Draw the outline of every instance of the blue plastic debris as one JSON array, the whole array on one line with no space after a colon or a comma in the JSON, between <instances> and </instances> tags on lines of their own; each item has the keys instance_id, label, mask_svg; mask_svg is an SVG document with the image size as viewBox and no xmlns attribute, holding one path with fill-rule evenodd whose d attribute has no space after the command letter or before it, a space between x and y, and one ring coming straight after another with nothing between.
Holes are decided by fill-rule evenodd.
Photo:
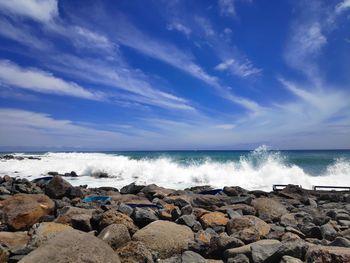
<instances>
[{"instance_id":1,"label":"blue plastic debris","mask_svg":"<svg viewBox=\"0 0 350 263\"><path fill-rule=\"evenodd\" d=\"M45 176L47 177L43 177L37 178L32 180L33 183L39 183L37 182L43 183L47 183L52 180L53 177L51 176Z\"/></svg>"},{"instance_id":2,"label":"blue plastic debris","mask_svg":"<svg viewBox=\"0 0 350 263\"><path fill-rule=\"evenodd\" d=\"M88 196L84 198L81 200L84 202L106 202L111 200L112 198L109 196Z\"/></svg>"},{"instance_id":3,"label":"blue plastic debris","mask_svg":"<svg viewBox=\"0 0 350 263\"><path fill-rule=\"evenodd\" d=\"M164 208L160 205L152 204L125 204L133 208L139 207L140 208L152 208L160 209Z\"/></svg>"}]
</instances>

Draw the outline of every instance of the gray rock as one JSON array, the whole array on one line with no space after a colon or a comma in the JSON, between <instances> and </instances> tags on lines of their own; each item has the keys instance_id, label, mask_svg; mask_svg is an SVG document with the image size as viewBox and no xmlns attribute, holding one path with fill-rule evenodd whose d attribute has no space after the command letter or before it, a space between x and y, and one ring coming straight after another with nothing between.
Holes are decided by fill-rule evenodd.
<instances>
[{"instance_id":1,"label":"gray rock","mask_svg":"<svg viewBox=\"0 0 350 263\"><path fill-rule=\"evenodd\" d=\"M346 247L350 248L350 241L347 239L342 237L339 237L335 238L330 244L329 242L329 246L333 246Z\"/></svg>"},{"instance_id":2,"label":"gray rock","mask_svg":"<svg viewBox=\"0 0 350 263\"><path fill-rule=\"evenodd\" d=\"M90 224L91 216L92 215L86 214L81 214L77 215L74 215L71 220L72 227L78 230L85 231L83 232L88 232L92 230L91 223Z\"/></svg>"},{"instance_id":3,"label":"gray rock","mask_svg":"<svg viewBox=\"0 0 350 263\"><path fill-rule=\"evenodd\" d=\"M274 244L253 244L251 247L252 258L254 262L255 263L262 263L277 251L281 245L282 244L276 243Z\"/></svg>"},{"instance_id":4,"label":"gray rock","mask_svg":"<svg viewBox=\"0 0 350 263\"><path fill-rule=\"evenodd\" d=\"M4 246L0 245L0 263L4 263L8 262L8 259L10 255L10 253Z\"/></svg>"},{"instance_id":5,"label":"gray rock","mask_svg":"<svg viewBox=\"0 0 350 263\"><path fill-rule=\"evenodd\" d=\"M331 224L327 223L327 224L322 225L320 229L321 231L322 236L324 239L332 241L337 236L337 232Z\"/></svg>"},{"instance_id":6,"label":"gray rock","mask_svg":"<svg viewBox=\"0 0 350 263\"><path fill-rule=\"evenodd\" d=\"M121 262L126 263L136 263L140 262L145 263L154 263L153 258L151 253L147 247L141 242L137 241L130 241L124 246L116 250L116 252L119 256L121 260Z\"/></svg>"},{"instance_id":7,"label":"gray rock","mask_svg":"<svg viewBox=\"0 0 350 263\"><path fill-rule=\"evenodd\" d=\"M184 215L188 215L192 214L193 210L193 209L191 205L187 205L181 208L181 214Z\"/></svg>"},{"instance_id":8,"label":"gray rock","mask_svg":"<svg viewBox=\"0 0 350 263\"><path fill-rule=\"evenodd\" d=\"M62 178L62 177L57 175L56 177L55 175L45 187L45 194L54 199L59 199L65 196L68 197L70 196L71 188L72 190L73 186Z\"/></svg>"},{"instance_id":9,"label":"gray rock","mask_svg":"<svg viewBox=\"0 0 350 263\"><path fill-rule=\"evenodd\" d=\"M207 260L200 255L192 251L184 251L186 252L182 253L181 260L182 263L195 263L193 262L200 263L207 263Z\"/></svg>"},{"instance_id":10,"label":"gray rock","mask_svg":"<svg viewBox=\"0 0 350 263\"><path fill-rule=\"evenodd\" d=\"M132 218L133 216L134 221L139 227L143 227L154 221L158 220L158 217L156 216L154 211L150 209L136 208L135 208L134 212Z\"/></svg>"},{"instance_id":11,"label":"gray rock","mask_svg":"<svg viewBox=\"0 0 350 263\"><path fill-rule=\"evenodd\" d=\"M112 248L98 238L83 232L76 230L70 230L59 234L42 245L21 259L19 263L45 263L49 262L62 263L70 262L81 263L91 262L102 263L120 263L119 258Z\"/></svg>"},{"instance_id":12,"label":"gray rock","mask_svg":"<svg viewBox=\"0 0 350 263\"><path fill-rule=\"evenodd\" d=\"M131 183L131 184L125 186L120 189L120 193L123 194L136 194L140 192L145 186L143 185L136 185L135 183Z\"/></svg>"},{"instance_id":13,"label":"gray rock","mask_svg":"<svg viewBox=\"0 0 350 263\"><path fill-rule=\"evenodd\" d=\"M101 239L108 244L114 249L116 249L124 245L128 242L132 240L131 239L130 235L126 226L121 224L111 224L103 229L97 237Z\"/></svg>"},{"instance_id":14,"label":"gray rock","mask_svg":"<svg viewBox=\"0 0 350 263\"><path fill-rule=\"evenodd\" d=\"M237 196L244 195L248 193L248 191L238 186L234 186L230 187L224 187L223 190L224 193L229 196Z\"/></svg>"},{"instance_id":15,"label":"gray rock","mask_svg":"<svg viewBox=\"0 0 350 263\"><path fill-rule=\"evenodd\" d=\"M289 256L283 256L280 262L281 263L302 263L304 262L300 260L300 259Z\"/></svg>"},{"instance_id":16,"label":"gray rock","mask_svg":"<svg viewBox=\"0 0 350 263\"><path fill-rule=\"evenodd\" d=\"M188 226L189 227L194 231L197 232L202 229L202 228L201 224L197 221L195 219L194 215L184 215L180 217L176 220L176 223Z\"/></svg>"},{"instance_id":17,"label":"gray rock","mask_svg":"<svg viewBox=\"0 0 350 263\"><path fill-rule=\"evenodd\" d=\"M248 257L246 255L242 254L239 254L233 257L227 258L227 263L248 263L250 262Z\"/></svg>"},{"instance_id":18,"label":"gray rock","mask_svg":"<svg viewBox=\"0 0 350 263\"><path fill-rule=\"evenodd\" d=\"M118 208L118 211L128 216L131 216L132 215L134 210L129 206L123 203L121 203Z\"/></svg>"}]
</instances>

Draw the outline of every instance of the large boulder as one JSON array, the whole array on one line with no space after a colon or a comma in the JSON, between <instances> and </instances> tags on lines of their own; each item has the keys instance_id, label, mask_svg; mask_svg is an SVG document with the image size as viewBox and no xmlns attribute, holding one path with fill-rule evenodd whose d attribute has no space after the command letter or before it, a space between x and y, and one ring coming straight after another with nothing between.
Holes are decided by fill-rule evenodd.
<instances>
[{"instance_id":1,"label":"large boulder","mask_svg":"<svg viewBox=\"0 0 350 263\"><path fill-rule=\"evenodd\" d=\"M322 246L318 245L316 246L310 246L306 254L306 262L311 263L337 263L350 262L350 248L339 247L333 246Z\"/></svg>"},{"instance_id":2,"label":"large boulder","mask_svg":"<svg viewBox=\"0 0 350 263\"><path fill-rule=\"evenodd\" d=\"M36 224L30 229L29 234L31 237L30 244L34 247L38 247L42 244L56 236L56 235L65 231L72 230L72 227L68 226L68 225L56 223L54 222L45 222L37 224Z\"/></svg>"},{"instance_id":3,"label":"large boulder","mask_svg":"<svg viewBox=\"0 0 350 263\"><path fill-rule=\"evenodd\" d=\"M220 212L209 212L211 213L204 214L200 219L200 221L203 227L206 228L210 227L213 228L217 226L226 226L226 225L229 220L225 214Z\"/></svg>"},{"instance_id":4,"label":"large boulder","mask_svg":"<svg viewBox=\"0 0 350 263\"><path fill-rule=\"evenodd\" d=\"M260 219L254 216L247 215L247 216L238 217L230 220L227 225L227 231L229 235L233 235L246 243L249 243L260 240L263 237L267 235L270 231L270 226L266 223Z\"/></svg>"},{"instance_id":5,"label":"large boulder","mask_svg":"<svg viewBox=\"0 0 350 263\"><path fill-rule=\"evenodd\" d=\"M284 206L278 201L274 199L270 198L257 198L252 201L252 205L256 210L259 217L260 218L265 221L272 221L279 220L281 216L287 213L289 213L288 212Z\"/></svg>"},{"instance_id":6,"label":"large boulder","mask_svg":"<svg viewBox=\"0 0 350 263\"><path fill-rule=\"evenodd\" d=\"M150 263L154 263L153 258L151 253L148 249L142 242L138 241L133 241L129 242L124 246L116 250L116 252L119 256L121 260L121 262L126 263L134 263L139 262Z\"/></svg>"},{"instance_id":7,"label":"large boulder","mask_svg":"<svg viewBox=\"0 0 350 263\"><path fill-rule=\"evenodd\" d=\"M80 215L85 215L91 218L95 210L93 209L88 209L76 207L66 206L64 207L58 211L58 216L55 221L57 223L65 224L73 226L74 219L78 219L82 216Z\"/></svg>"},{"instance_id":8,"label":"large boulder","mask_svg":"<svg viewBox=\"0 0 350 263\"><path fill-rule=\"evenodd\" d=\"M49 262L62 263L70 262L81 263L120 263L120 259L110 246L98 238L86 233L76 230L70 230L59 234L42 245L41 246L24 257L18 262L23 263L45 263Z\"/></svg>"},{"instance_id":9,"label":"large boulder","mask_svg":"<svg viewBox=\"0 0 350 263\"><path fill-rule=\"evenodd\" d=\"M36 223L40 221L40 219L47 215L51 214L54 210L55 205L53 201L47 196L42 194L16 194L0 202L0 213L5 217L0 220L5 223L12 229L17 231L20 230L26 230Z\"/></svg>"},{"instance_id":10,"label":"large boulder","mask_svg":"<svg viewBox=\"0 0 350 263\"><path fill-rule=\"evenodd\" d=\"M128 242L132 240L131 239L130 235L126 226L121 224L111 224L102 230L98 236L101 239L109 245L114 249L116 249L122 246Z\"/></svg>"},{"instance_id":11,"label":"large boulder","mask_svg":"<svg viewBox=\"0 0 350 263\"><path fill-rule=\"evenodd\" d=\"M68 197L70 196L70 193L73 188L73 187L70 183L65 180L60 176L54 176L45 187L45 194L54 199L59 199L65 196Z\"/></svg>"},{"instance_id":12,"label":"large boulder","mask_svg":"<svg viewBox=\"0 0 350 263\"><path fill-rule=\"evenodd\" d=\"M25 231L20 231L16 232L0 232L0 245L5 245L7 248L12 249L21 249L25 247L29 241L29 237L27 232Z\"/></svg>"},{"instance_id":13,"label":"large boulder","mask_svg":"<svg viewBox=\"0 0 350 263\"><path fill-rule=\"evenodd\" d=\"M158 220L137 231L133 236L133 240L140 241L144 243L150 250L157 252L160 258L165 258L170 257L175 254L181 253L183 251L188 247L188 243L194 239L194 235L190 228L186 226L176 224L172 222Z\"/></svg>"}]
</instances>

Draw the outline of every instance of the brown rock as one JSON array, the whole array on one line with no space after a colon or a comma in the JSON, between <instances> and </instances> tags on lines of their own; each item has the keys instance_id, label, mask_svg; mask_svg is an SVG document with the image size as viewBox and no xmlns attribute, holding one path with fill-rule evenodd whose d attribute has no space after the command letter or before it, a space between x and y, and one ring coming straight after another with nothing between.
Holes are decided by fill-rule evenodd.
<instances>
[{"instance_id":1,"label":"brown rock","mask_svg":"<svg viewBox=\"0 0 350 263\"><path fill-rule=\"evenodd\" d=\"M173 223L173 222L158 220L137 231L134 235L132 239L136 241L140 241L144 243L147 248L154 251L158 253L160 258L167 258L180 253L188 247L188 243L194 239L194 235L190 228L186 226Z\"/></svg>"},{"instance_id":2,"label":"brown rock","mask_svg":"<svg viewBox=\"0 0 350 263\"><path fill-rule=\"evenodd\" d=\"M121 224L112 224L103 229L97 237L101 239L109 245L114 249L118 249L120 247L124 245L128 242L132 240L131 239L130 235L126 226Z\"/></svg>"},{"instance_id":3,"label":"brown rock","mask_svg":"<svg viewBox=\"0 0 350 263\"><path fill-rule=\"evenodd\" d=\"M4 245L10 249L20 249L25 247L29 241L29 237L27 232L25 231L22 232L20 231L16 232L0 232L0 244L3 245Z\"/></svg>"},{"instance_id":4,"label":"brown rock","mask_svg":"<svg viewBox=\"0 0 350 263\"><path fill-rule=\"evenodd\" d=\"M233 211L240 210L242 211L243 215L255 215L256 213L256 212L255 208L246 204L232 204L234 205L229 205L220 207L218 210L219 211L225 212L228 209L232 209Z\"/></svg>"},{"instance_id":5,"label":"brown rock","mask_svg":"<svg viewBox=\"0 0 350 263\"><path fill-rule=\"evenodd\" d=\"M306 262L311 263L339 263L350 262L350 248L339 247L331 246L322 246L316 245L318 246L310 246L306 254Z\"/></svg>"},{"instance_id":6,"label":"brown rock","mask_svg":"<svg viewBox=\"0 0 350 263\"><path fill-rule=\"evenodd\" d=\"M123 195L116 195L112 196L112 200L114 201L123 203L128 204L152 204L147 198L140 196L129 194L125 194Z\"/></svg>"},{"instance_id":7,"label":"brown rock","mask_svg":"<svg viewBox=\"0 0 350 263\"><path fill-rule=\"evenodd\" d=\"M3 221L13 229L16 230L26 230L34 224L38 222L42 217L47 215L53 212L55 204L48 196L41 194L17 194L10 197L3 201L0 201L0 207L1 211L4 215Z\"/></svg>"},{"instance_id":8,"label":"brown rock","mask_svg":"<svg viewBox=\"0 0 350 263\"><path fill-rule=\"evenodd\" d=\"M254 216L247 215L247 216L238 217L230 220L227 225L227 231L229 235L233 234L239 239L240 239L246 243L248 243L260 240L260 239L268 234L270 230L270 226L266 223L260 219Z\"/></svg>"},{"instance_id":9,"label":"brown rock","mask_svg":"<svg viewBox=\"0 0 350 263\"><path fill-rule=\"evenodd\" d=\"M270 221L279 220L281 216L287 213L289 213L288 212L284 206L278 201L274 199L270 198L257 198L252 201L252 205L256 210L259 217L265 221Z\"/></svg>"},{"instance_id":10,"label":"brown rock","mask_svg":"<svg viewBox=\"0 0 350 263\"><path fill-rule=\"evenodd\" d=\"M204 214L200 219L200 221L204 228L212 227L213 228L217 226L226 226L226 225L229 220L224 213L218 212L209 212L211 213Z\"/></svg>"},{"instance_id":11,"label":"brown rock","mask_svg":"<svg viewBox=\"0 0 350 263\"><path fill-rule=\"evenodd\" d=\"M111 209L107 211L102 214L102 217L99 223L99 227L101 230L109 225L114 224L122 224L126 226L131 234L135 233L138 229L138 228L134 223L132 219L128 216L124 214Z\"/></svg>"},{"instance_id":12,"label":"brown rock","mask_svg":"<svg viewBox=\"0 0 350 263\"><path fill-rule=\"evenodd\" d=\"M72 230L72 227L69 226L64 224L61 224L53 222L44 222L39 224L35 224L29 232L31 237L30 244L35 247L39 247L42 244L46 242L56 236L56 235L65 231Z\"/></svg>"},{"instance_id":13,"label":"brown rock","mask_svg":"<svg viewBox=\"0 0 350 263\"><path fill-rule=\"evenodd\" d=\"M69 230L59 234L42 245L24 257L18 262L23 263L45 263L49 262L62 263L72 262L77 263L86 263L90 262L99 263L120 263L120 260L118 256L109 245L98 238L92 235L76 230Z\"/></svg>"},{"instance_id":14,"label":"brown rock","mask_svg":"<svg viewBox=\"0 0 350 263\"><path fill-rule=\"evenodd\" d=\"M82 215L87 215L91 218L94 211L93 209L87 209L75 207L67 206L59 210L59 215L55 221L57 223L72 225L72 221L75 216Z\"/></svg>"},{"instance_id":15,"label":"brown rock","mask_svg":"<svg viewBox=\"0 0 350 263\"><path fill-rule=\"evenodd\" d=\"M116 251L120 258L123 263L132 263L139 262L152 263L154 262L151 253L143 243L139 241L131 241L124 246L120 248Z\"/></svg>"}]
</instances>

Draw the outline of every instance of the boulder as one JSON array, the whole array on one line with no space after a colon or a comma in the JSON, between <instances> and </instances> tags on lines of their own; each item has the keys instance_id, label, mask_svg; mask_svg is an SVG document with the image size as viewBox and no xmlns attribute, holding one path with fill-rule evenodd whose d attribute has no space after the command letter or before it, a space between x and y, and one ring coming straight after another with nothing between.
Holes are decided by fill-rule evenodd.
<instances>
[{"instance_id":1,"label":"boulder","mask_svg":"<svg viewBox=\"0 0 350 263\"><path fill-rule=\"evenodd\" d=\"M140 192L145 186L143 185L136 185L134 182L121 188L120 191L121 194L136 194Z\"/></svg>"},{"instance_id":2,"label":"boulder","mask_svg":"<svg viewBox=\"0 0 350 263\"><path fill-rule=\"evenodd\" d=\"M194 216L195 215L184 215L180 217L176 220L176 223L188 226L189 227L195 232L196 232L202 229L202 225L198 222Z\"/></svg>"},{"instance_id":3,"label":"boulder","mask_svg":"<svg viewBox=\"0 0 350 263\"><path fill-rule=\"evenodd\" d=\"M241 210L243 215L255 215L256 213L256 212L255 208L249 205L245 204L232 204L234 205L229 205L223 206L218 209L218 211L225 212L228 210L226 209L232 209L234 211Z\"/></svg>"},{"instance_id":4,"label":"boulder","mask_svg":"<svg viewBox=\"0 0 350 263\"><path fill-rule=\"evenodd\" d=\"M233 186L231 187L224 187L223 190L224 193L229 196L238 196L248 194L248 191L238 186Z\"/></svg>"},{"instance_id":5,"label":"boulder","mask_svg":"<svg viewBox=\"0 0 350 263\"><path fill-rule=\"evenodd\" d=\"M227 258L227 263L250 263L250 262L249 258L246 255L242 254L238 254L233 257Z\"/></svg>"},{"instance_id":6,"label":"boulder","mask_svg":"<svg viewBox=\"0 0 350 263\"><path fill-rule=\"evenodd\" d=\"M309 263L339 263L350 262L350 248L337 247L333 246L323 246L317 245L315 246L310 246L306 254L306 262Z\"/></svg>"},{"instance_id":7,"label":"boulder","mask_svg":"<svg viewBox=\"0 0 350 263\"><path fill-rule=\"evenodd\" d=\"M282 244L275 242L277 243L269 244L252 244L251 246L251 250L252 258L254 263L261 263L263 262L276 252L281 245Z\"/></svg>"},{"instance_id":8,"label":"boulder","mask_svg":"<svg viewBox=\"0 0 350 263\"><path fill-rule=\"evenodd\" d=\"M126 263L135 263L137 262L152 263L154 262L151 253L143 243L138 241L133 241L129 242L124 246L116 250L116 252L119 256L121 260L121 262Z\"/></svg>"},{"instance_id":9,"label":"boulder","mask_svg":"<svg viewBox=\"0 0 350 263\"><path fill-rule=\"evenodd\" d=\"M190 228L186 226L176 224L172 222L158 220L137 231L134 235L132 239L136 241L140 241L144 243L146 247L158 253L160 258L165 258L170 257L176 253L180 253L188 247L188 243L194 239L194 235Z\"/></svg>"},{"instance_id":10,"label":"boulder","mask_svg":"<svg viewBox=\"0 0 350 263\"><path fill-rule=\"evenodd\" d=\"M113 195L112 198L113 201L122 203L127 204L152 204L147 198L140 196L129 194L121 195Z\"/></svg>"},{"instance_id":11,"label":"boulder","mask_svg":"<svg viewBox=\"0 0 350 263\"><path fill-rule=\"evenodd\" d=\"M30 263L34 262L39 263L45 263L49 262L62 263L70 262L81 263L93 262L96 263L119 263L121 262L118 256L109 245L98 238L92 235L76 230L70 230L60 233L24 257L18 262L23 263Z\"/></svg>"},{"instance_id":12,"label":"boulder","mask_svg":"<svg viewBox=\"0 0 350 263\"><path fill-rule=\"evenodd\" d=\"M13 249L22 249L27 246L28 243L30 238L28 235L29 234L25 231L20 231L16 232L0 232L0 245L4 245L8 248L12 250Z\"/></svg>"},{"instance_id":13,"label":"boulder","mask_svg":"<svg viewBox=\"0 0 350 263\"><path fill-rule=\"evenodd\" d=\"M247 215L247 216L238 217L230 220L227 224L227 231L229 235L233 235L237 237L239 239L246 243L249 243L260 240L260 239L268 234L270 230L270 226L266 223L260 219L254 216Z\"/></svg>"},{"instance_id":14,"label":"boulder","mask_svg":"<svg viewBox=\"0 0 350 263\"><path fill-rule=\"evenodd\" d=\"M196 253L192 251L186 251L182 253L181 260L182 263L195 263L193 262L200 263L207 263L207 260L197 253Z\"/></svg>"},{"instance_id":15,"label":"boulder","mask_svg":"<svg viewBox=\"0 0 350 263\"><path fill-rule=\"evenodd\" d=\"M114 249L118 249L120 247L124 245L128 242L132 240L131 239L130 235L126 226L121 224L111 224L103 229L97 237L101 239L109 245Z\"/></svg>"},{"instance_id":16,"label":"boulder","mask_svg":"<svg viewBox=\"0 0 350 263\"><path fill-rule=\"evenodd\" d=\"M155 221L158 220L158 217L156 216L155 211L151 209L135 208L133 215L134 216L132 216L135 222L139 227L143 227L150 223Z\"/></svg>"},{"instance_id":17,"label":"boulder","mask_svg":"<svg viewBox=\"0 0 350 263\"><path fill-rule=\"evenodd\" d=\"M274 199L270 198L257 198L252 201L252 205L256 210L259 217L260 218L265 221L272 221L279 220L281 216L288 213L288 212L284 206L278 201Z\"/></svg>"},{"instance_id":18,"label":"boulder","mask_svg":"<svg viewBox=\"0 0 350 263\"><path fill-rule=\"evenodd\" d=\"M5 223L12 229L17 231L20 230L26 230L36 223L40 221L40 219L49 214L53 212L55 204L48 196L41 194L16 194L0 202L0 214L3 214L4 217L1 221Z\"/></svg>"},{"instance_id":19,"label":"boulder","mask_svg":"<svg viewBox=\"0 0 350 263\"><path fill-rule=\"evenodd\" d=\"M333 246L346 247L350 248L350 241L348 239L341 237L337 237L328 245Z\"/></svg>"},{"instance_id":20,"label":"boulder","mask_svg":"<svg viewBox=\"0 0 350 263\"><path fill-rule=\"evenodd\" d=\"M130 217L124 214L111 209L103 213L99 222L99 229L101 230L109 225L114 224L122 224L126 226L128 230L131 234L135 233L138 229L138 228Z\"/></svg>"},{"instance_id":21,"label":"boulder","mask_svg":"<svg viewBox=\"0 0 350 263\"><path fill-rule=\"evenodd\" d=\"M66 206L64 207L58 211L58 216L55 221L57 223L65 224L73 226L73 218L79 218L80 215L85 215L91 218L93 214L94 210L93 209L89 209L74 207L70 206Z\"/></svg>"},{"instance_id":22,"label":"boulder","mask_svg":"<svg viewBox=\"0 0 350 263\"><path fill-rule=\"evenodd\" d=\"M217 226L226 226L226 225L229 220L225 214L220 212L209 212L211 213L204 214L200 219L200 221L203 227L206 228L210 227L213 228Z\"/></svg>"},{"instance_id":23,"label":"boulder","mask_svg":"<svg viewBox=\"0 0 350 263\"><path fill-rule=\"evenodd\" d=\"M280 262L281 263L302 263L304 262L300 260L300 259L289 256L283 256Z\"/></svg>"},{"instance_id":24,"label":"boulder","mask_svg":"<svg viewBox=\"0 0 350 263\"><path fill-rule=\"evenodd\" d=\"M74 187L60 176L57 175L53 177L45 187L45 194L54 199L60 199L65 196L68 197L70 196L71 189Z\"/></svg>"},{"instance_id":25,"label":"boulder","mask_svg":"<svg viewBox=\"0 0 350 263\"><path fill-rule=\"evenodd\" d=\"M337 235L337 232L332 225L333 224L328 223L323 225L320 228L321 234L324 239L332 241L333 240L334 240Z\"/></svg>"},{"instance_id":26,"label":"boulder","mask_svg":"<svg viewBox=\"0 0 350 263\"><path fill-rule=\"evenodd\" d=\"M34 247L38 247L42 244L46 242L54 237L58 234L63 232L66 231L72 230L72 227L68 226L68 225L52 222L42 222L44 223L40 223L36 224L30 229L29 234L31 236L30 241L29 243Z\"/></svg>"}]
</instances>

